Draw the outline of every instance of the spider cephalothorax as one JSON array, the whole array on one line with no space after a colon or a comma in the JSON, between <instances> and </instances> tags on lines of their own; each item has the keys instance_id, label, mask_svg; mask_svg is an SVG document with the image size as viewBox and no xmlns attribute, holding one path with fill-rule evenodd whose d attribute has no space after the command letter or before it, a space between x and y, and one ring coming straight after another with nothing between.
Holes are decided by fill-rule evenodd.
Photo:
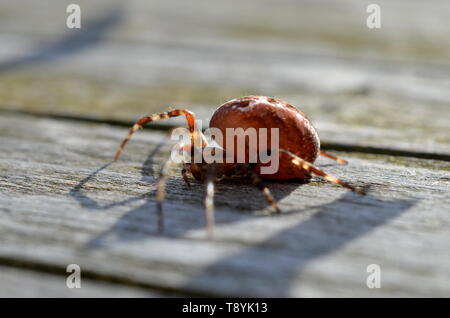
<instances>
[{"instance_id":1,"label":"spider cephalothorax","mask_svg":"<svg viewBox=\"0 0 450 318\"><path fill-rule=\"evenodd\" d=\"M313 165L318 155L324 156L342 163L346 161L320 151L320 140L312 123L295 107L283 101L274 98L263 96L248 96L234 99L220 106L214 113L209 124L210 128L220 132L223 138L216 141L218 145L213 150L221 151L220 160L212 162L204 159L203 155L197 161L194 155L197 152L204 153L205 148L210 147L202 131L196 127L194 114L187 109L178 109L163 113L144 117L138 120L133 126L117 151L115 158L117 160L126 143L131 137L133 133L147 123L156 120L184 115L187 121L190 137L190 144L177 144L192 157L190 161L183 163L182 174L184 181L189 185L189 176L207 185L205 200L206 219L208 235L212 239L213 223L213 206L214 184L219 178L241 175L250 177L252 181L263 193L265 198L278 212L280 211L268 188L264 184L261 178L272 179L296 179L303 180L310 179L312 174L318 175L329 181L340 185L356 192L362 193L361 189L352 186L343 181L324 172ZM169 166L173 163L170 158L162 167L157 187L157 208L159 216L159 230L163 230L162 204L164 193L165 180ZM250 131L252 128L256 131L264 131L267 138L252 143L250 138L244 135L241 143L237 142L238 135L228 135L229 130ZM277 160L276 170L271 173L263 173L263 169L269 164L259 158L252 160L253 152L258 153L264 152ZM277 143L274 148L275 132ZM243 155L239 158L239 150Z\"/></svg>"}]
</instances>

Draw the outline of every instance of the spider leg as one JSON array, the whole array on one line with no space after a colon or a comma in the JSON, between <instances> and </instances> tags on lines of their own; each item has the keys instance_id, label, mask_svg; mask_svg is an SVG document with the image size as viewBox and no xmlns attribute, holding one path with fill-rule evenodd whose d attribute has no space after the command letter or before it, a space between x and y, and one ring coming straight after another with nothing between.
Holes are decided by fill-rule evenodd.
<instances>
[{"instance_id":1,"label":"spider leg","mask_svg":"<svg viewBox=\"0 0 450 318\"><path fill-rule=\"evenodd\" d=\"M289 151L283 149L279 149L279 151L287 154L292 157L291 162L307 171L312 172L319 176L320 176L329 181L333 183L338 184L353 191L361 194L365 194L364 190L358 187L354 187L343 181L323 171L316 167L311 163L297 156Z\"/></svg>"},{"instance_id":2,"label":"spider leg","mask_svg":"<svg viewBox=\"0 0 450 318\"><path fill-rule=\"evenodd\" d=\"M255 171L253 166L249 165L248 169L248 173L252 180L252 182L263 194L267 202L275 209L277 213L281 213L281 211L276 200L273 197L269 189Z\"/></svg>"},{"instance_id":3,"label":"spider leg","mask_svg":"<svg viewBox=\"0 0 450 318\"><path fill-rule=\"evenodd\" d=\"M164 218L162 204L164 200L166 192L165 193L166 181L167 177L170 166L174 163L173 162L171 158L170 156L166 161L161 168L158 181L157 184L157 189L156 202L158 222L158 232L161 233L164 231Z\"/></svg>"},{"instance_id":4,"label":"spider leg","mask_svg":"<svg viewBox=\"0 0 450 318\"><path fill-rule=\"evenodd\" d=\"M321 151L319 154L319 155L329 158L338 162L339 163L344 164L348 164L348 162L347 161L343 159L329 154Z\"/></svg>"},{"instance_id":5,"label":"spider leg","mask_svg":"<svg viewBox=\"0 0 450 318\"><path fill-rule=\"evenodd\" d=\"M214 222L214 203L215 181L217 176L217 172L218 168L216 163L211 163L208 167L207 173L205 181L206 185L206 193L204 202L205 208L205 218L207 234L209 240L213 240Z\"/></svg>"},{"instance_id":6,"label":"spider leg","mask_svg":"<svg viewBox=\"0 0 450 318\"><path fill-rule=\"evenodd\" d=\"M143 127L146 123L168 118L184 115L186 118L190 132L194 135L195 129L195 115L191 112L185 109L177 109L158 114L154 114L149 116L142 117L131 127L127 135L122 142L115 155L114 160L118 159L127 142L138 129Z\"/></svg>"}]
</instances>

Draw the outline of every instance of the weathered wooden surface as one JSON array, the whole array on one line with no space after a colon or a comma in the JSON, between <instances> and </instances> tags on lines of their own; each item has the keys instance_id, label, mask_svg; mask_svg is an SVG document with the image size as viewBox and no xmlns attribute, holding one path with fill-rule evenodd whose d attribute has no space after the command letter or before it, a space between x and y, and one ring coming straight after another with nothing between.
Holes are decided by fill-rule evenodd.
<instances>
[{"instance_id":1,"label":"weathered wooden surface","mask_svg":"<svg viewBox=\"0 0 450 318\"><path fill-rule=\"evenodd\" d=\"M131 284L195 295L306 296L448 296L450 292L450 259L447 254L450 248L448 183L450 179L449 164L442 162L408 159L390 162L388 157L374 155L367 159L352 155L348 166L339 166L322 159L318 162L324 169L353 183L372 185L368 196L361 196L319 180L303 185L294 182L269 184L285 213L281 215L273 215L258 191L244 182L225 181L218 186L216 220L216 241L210 242L205 239L202 203L203 187L197 184L188 190L176 170L168 183L166 214L167 232L162 236L156 234L155 199L155 172L162 153L154 151L164 138L164 134L144 131L136 135L119 162L107 165L126 130L102 125L19 116L1 116L0 166L1 176L0 263L28 268L39 263L39 270L46 271L77 263L91 279L120 281ZM366 267L374 262L382 267L382 288L377 290L366 288Z\"/></svg>"},{"instance_id":2,"label":"weathered wooden surface","mask_svg":"<svg viewBox=\"0 0 450 318\"><path fill-rule=\"evenodd\" d=\"M206 121L217 106L234 97L251 94L261 94L282 98L302 109L319 128L324 141L335 144L366 146L395 150L424 152L430 155L450 156L450 141L447 132L450 120L448 106L450 102L449 23L450 5L448 1L435 1L433 6L418 0L399 3L377 1L382 9L382 29L370 30L365 25L367 1L250 1L220 4L201 1L187 4L183 1L129 1L126 6L120 1L79 1L84 16L81 32L65 28L65 3L53 0L45 4L29 1L1 1L0 38L6 45L0 48L0 108L45 113L59 113L103 119L133 121L141 115L163 111L170 107L188 107ZM175 120L168 125L179 123Z\"/></svg>"},{"instance_id":3,"label":"weathered wooden surface","mask_svg":"<svg viewBox=\"0 0 450 318\"><path fill-rule=\"evenodd\" d=\"M265 296L450 296L449 222L450 100L450 1L433 1L432 5L419 0L397 2L377 0L382 10L382 29L366 29L366 6L373 1L261 0L223 2L170 0L166 1L76 1L82 8L82 30L70 30L65 27L67 3L58 1L0 0L0 193L0 296L169 296L174 295ZM216 241L205 241L202 201L204 188L198 184L187 190L176 168L171 172L166 205L166 234L157 236L154 193L157 170L170 147L163 143L166 132L146 130L137 134L118 163L108 164L128 127L138 116L182 106L193 110L206 123L216 107L231 98L251 94L275 95L299 107L315 122L324 145L351 160L346 167L321 158L317 163L326 170L353 183L370 186L369 195L362 197L317 179L307 185L293 182L269 184L285 213L274 216L257 190L242 179L220 182L216 199ZM84 287L76 291L65 288L65 267L73 262L82 266ZM382 289L367 289L366 284L368 264L380 264L382 272ZM175 119L158 123L157 128L172 127L184 121Z\"/></svg>"}]
</instances>

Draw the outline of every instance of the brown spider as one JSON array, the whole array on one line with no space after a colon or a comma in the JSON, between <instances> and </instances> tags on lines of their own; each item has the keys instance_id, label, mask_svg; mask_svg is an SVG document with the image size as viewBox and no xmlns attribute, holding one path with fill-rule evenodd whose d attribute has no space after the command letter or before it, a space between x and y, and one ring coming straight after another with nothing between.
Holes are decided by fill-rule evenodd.
<instances>
[{"instance_id":1,"label":"brown spider","mask_svg":"<svg viewBox=\"0 0 450 318\"><path fill-rule=\"evenodd\" d=\"M207 163L203 158L198 162L193 161L195 152L202 153L209 145L203 133L195 124L195 114L185 109L178 109L141 118L133 126L121 144L115 156L116 161L126 144L133 134L146 123L162 119L184 115L187 121L190 137L190 144L179 146L189 152L192 160L188 163L183 162L182 175L185 182L189 187L189 173L197 180L206 184L205 207L205 215L208 238L213 238L214 208L213 199L215 182L222 177L229 177L239 175L250 177L254 185L259 188L270 205L280 212L279 207L261 178L272 179L288 179L309 180L313 173L333 183L338 184L355 192L365 194L361 188L354 187L343 181L326 173L312 164L319 155L324 156L345 164L344 160L320 151L320 141L314 127L301 111L289 104L274 98L263 96L248 96L234 99L224 104L217 109L210 121L209 127L219 129L226 138L219 140L217 149L222 149L224 158L228 152L232 152L232 162L224 160L220 163ZM277 155L279 164L278 169L274 174L261 174L261 168L268 165L259 161L255 162L249 160L250 145L247 138L241 147L245 147L245 161L239 161L236 156L238 145L235 135L234 143L227 143L226 131L231 128L253 129L270 128L279 129L279 146L276 150L270 148L272 135L268 134L267 145L259 143L256 148L265 148L268 154ZM165 181L169 167L174 162L169 158L162 167L157 185L157 200L158 226L159 232L163 231L163 221L162 204L165 194Z\"/></svg>"}]
</instances>

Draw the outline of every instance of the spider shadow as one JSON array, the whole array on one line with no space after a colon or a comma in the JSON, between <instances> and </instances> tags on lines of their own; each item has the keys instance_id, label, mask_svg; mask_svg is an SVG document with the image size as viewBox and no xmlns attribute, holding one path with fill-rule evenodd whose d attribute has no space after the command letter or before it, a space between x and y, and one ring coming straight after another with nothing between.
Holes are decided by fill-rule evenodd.
<instances>
[{"instance_id":1,"label":"spider shadow","mask_svg":"<svg viewBox=\"0 0 450 318\"><path fill-rule=\"evenodd\" d=\"M218 208L223 207L246 214L259 215L269 213L267 202L261 192L252 182L250 178L246 177L233 177L231 178L226 178L218 182L216 186L217 190L214 199L215 203ZM280 180L264 179L263 181L269 189L275 200L279 202L301 186L309 184L311 182L319 182L328 183L313 176L312 180L298 180L294 179ZM336 163L321 163L319 167L323 168L342 165ZM283 214L292 213L298 213L304 211L282 209ZM220 223L220 215L218 212L216 215L218 225Z\"/></svg>"},{"instance_id":2,"label":"spider shadow","mask_svg":"<svg viewBox=\"0 0 450 318\"><path fill-rule=\"evenodd\" d=\"M292 297L299 285L293 283L300 277L308 264L341 248L353 241L366 235L398 217L418 202L418 200L382 200L369 193L365 196L360 196L348 191L342 197L327 204L314 207L317 211L309 219L300 221L286 229L276 233L263 241L254 245L246 247L233 254L219 259L205 268L185 285L187 289L200 287L210 291L212 282L218 286L235 286L229 292L235 296L238 289L239 296L256 297ZM365 269L362 269L362 282L365 282ZM367 264L380 262L376 259L370 259ZM227 294L226 289L219 292ZM278 217L288 217L286 214Z\"/></svg>"},{"instance_id":3,"label":"spider shadow","mask_svg":"<svg viewBox=\"0 0 450 318\"><path fill-rule=\"evenodd\" d=\"M109 162L93 172L81 181L70 191L70 195L77 200L82 207L91 210L107 210L120 206L126 206L138 201L144 201L124 214L108 229L98 235L85 244L84 248L91 249L96 249L105 247L116 242L140 240L158 236L156 225L155 191L150 191L146 194L103 205L85 195L83 189L85 185L103 170L110 166L114 162ZM350 207L359 206L363 212L359 216L374 213L373 202L378 202L383 209L393 210L383 216L369 228L360 220L353 219L354 226L347 236L331 241L327 244L310 247L311 251L310 260L333 250L376 227L381 225L408 208L410 202L396 201L380 203L381 201L369 194L363 197L348 191L343 197L331 203L316 207L319 211L311 220L298 224L298 234L310 227L313 220L316 227L328 214L338 210L341 215L346 215L348 211L341 206L349 205ZM216 216L216 224L237 223L251 218L267 216L255 215L254 212L268 207L259 190L251 184L250 180L241 178L223 179L218 185L218 191L215 197L217 211ZM170 208L171 201L176 198L177 203L183 198L183 212L191 207L196 210L203 209L203 202L204 190L203 185L195 181L189 189L179 177L167 181L168 188L165 207L166 230L163 235L167 237L179 237L191 229L204 229L203 214L181 213L175 209L180 207L179 203L174 210ZM275 197L278 201L287 196L304 183L289 181L268 181L267 183ZM141 169L142 179L148 182L147 176L154 174L153 167L154 157L162 148L165 142L161 142L150 152L143 164ZM278 234L257 246L247 249L242 254L252 253L269 242L282 240L296 235L297 230L291 229ZM280 217L293 213L303 213L311 208L285 210ZM233 263L233 257L222 261L228 263ZM245 255L236 255L237 259L245 259ZM171 223L177 225L175 229L170 227ZM189 222L185 221L186 217L193 218ZM205 269L204 275L208 275L209 270ZM291 268L301 266L301 262ZM211 265L212 272L215 265ZM218 266L222 266L219 261Z\"/></svg>"}]
</instances>

